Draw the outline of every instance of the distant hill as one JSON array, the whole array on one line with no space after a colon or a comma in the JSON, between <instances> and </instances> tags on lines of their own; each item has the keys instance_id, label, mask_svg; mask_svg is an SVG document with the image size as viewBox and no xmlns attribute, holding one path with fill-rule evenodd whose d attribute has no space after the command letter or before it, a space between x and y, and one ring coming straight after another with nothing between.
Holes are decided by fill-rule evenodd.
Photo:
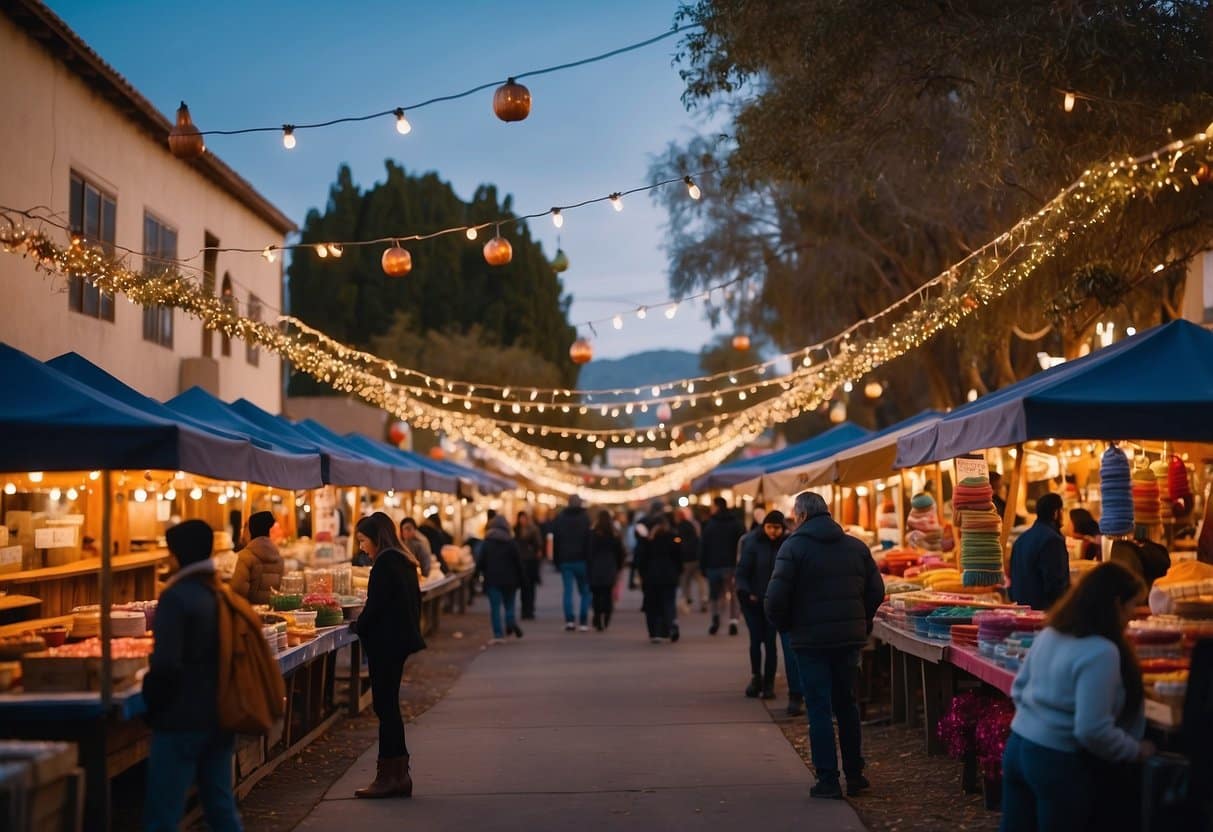
<instances>
[{"instance_id":1,"label":"distant hill","mask_svg":"<svg viewBox=\"0 0 1213 832\"><path fill-rule=\"evenodd\" d=\"M679 350L653 350L634 354L617 359L594 359L581 368L577 386L581 389L600 389L636 387L701 375L699 353Z\"/></svg>"}]
</instances>

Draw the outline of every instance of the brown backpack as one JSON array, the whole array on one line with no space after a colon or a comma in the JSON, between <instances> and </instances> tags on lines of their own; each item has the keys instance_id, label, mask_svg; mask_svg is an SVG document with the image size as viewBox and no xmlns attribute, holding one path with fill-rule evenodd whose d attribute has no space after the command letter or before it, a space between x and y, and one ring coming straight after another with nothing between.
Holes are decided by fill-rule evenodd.
<instances>
[{"instance_id":1,"label":"brown backpack","mask_svg":"<svg viewBox=\"0 0 1213 832\"><path fill-rule=\"evenodd\" d=\"M219 649L218 721L221 730L250 735L264 735L285 712L285 685L279 666L263 635L261 619L246 601L233 593L227 586L219 585L217 589Z\"/></svg>"}]
</instances>

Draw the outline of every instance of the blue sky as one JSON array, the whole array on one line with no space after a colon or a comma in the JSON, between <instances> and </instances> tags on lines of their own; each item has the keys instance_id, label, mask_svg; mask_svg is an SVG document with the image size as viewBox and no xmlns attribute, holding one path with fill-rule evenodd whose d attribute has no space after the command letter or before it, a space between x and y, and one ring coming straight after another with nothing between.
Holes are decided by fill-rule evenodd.
<instances>
[{"instance_id":1,"label":"blue sky","mask_svg":"<svg viewBox=\"0 0 1213 832\"><path fill-rule=\"evenodd\" d=\"M676 0L616 0L612 2L290 2L151 3L128 0L49 0L53 10L167 115L184 99L202 130L316 121L377 111L469 88L504 76L582 58L656 35L672 26ZM682 84L671 61L677 37L591 66L526 80L535 102L530 119L504 124L491 114L491 91L411 112L412 134L399 136L391 119L300 133L295 151L284 151L279 133L207 138L207 145L299 223L310 207L322 207L339 164L350 163L356 181L366 187L383 177L383 159L393 157L411 171L436 170L466 199L479 183L491 182L514 197L515 210L531 212L644 184L651 157L673 140L682 142L707 126L681 105ZM663 241L666 215L648 196L635 195L618 215L606 203L567 213L560 240L573 265L563 276L573 297L572 321L602 317L669 297ZM687 308L672 322L661 315L629 316L623 332L599 325L595 355L611 358L654 347L697 350L712 335L708 324ZM531 224L551 255L556 248L556 231L546 218Z\"/></svg>"}]
</instances>

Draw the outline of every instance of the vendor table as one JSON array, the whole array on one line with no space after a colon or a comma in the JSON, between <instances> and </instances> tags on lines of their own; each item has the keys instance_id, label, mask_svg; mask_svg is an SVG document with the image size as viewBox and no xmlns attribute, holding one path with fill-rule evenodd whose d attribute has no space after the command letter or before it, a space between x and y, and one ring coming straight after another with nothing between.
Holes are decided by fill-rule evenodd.
<instances>
[{"instance_id":1,"label":"vendor table","mask_svg":"<svg viewBox=\"0 0 1213 832\"><path fill-rule=\"evenodd\" d=\"M0 595L0 624L12 623L37 617L39 609L42 603L40 598L24 595Z\"/></svg>"},{"instance_id":2,"label":"vendor table","mask_svg":"<svg viewBox=\"0 0 1213 832\"><path fill-rule=\"evenodd\" d=\"M65 740L78 744L80 764L86 775L86 830L108 830L111 816L109 780L147 758L151 734L141 717L146 711L139 686L115 692L110 710L103 709L99 692L0 694L0 736L30 739ZM268 737L239 737L237 745L236 770L237 794L243 795L281 763L302 749L330 726L344 708L337 691L337 653L344 648L350 648L350 679L343 693L349 698L349 708L361 710L360 653L356 636L345 626L321 629L314 640L279 653L277 658L287 686L287 710L282 723L274 728Z\"/></svg>"},{"instance_id":3,"label":"vendor table","mask_svg":"<svg viewBox=\"0 0 1213 832\"><path fill-rule=\"evenodd\" d=\"M99 603L99 585L97 575L100 568L100 559L89 558L66 565L0 574L0 588L13 595L34 596L42 600L41 615L51 617L69 614L74 607ZM113 603L117 604L156 597L155 585L157 570L169 557L166 551L158 550L151 552L119 555L112 558L113 586Z\"/></svg>"},{"instance_id":4,"label":"vendor table","mask_svg":"<svg viewBox=\"0 0 1213 832\"><path fill-rule=\"evenodd\" d=\"M952 666L945 661L949 645L910 634L892 627L885 622L878 620L873 622L873 636L891 646L892 716L894 722L912 723L916 721L914 702L917 691L921 691L923 711L927 729L926 748L928 754L943 753L942 743L933 729L950 703L955 684Z\"/></svg>"}]
</instances>

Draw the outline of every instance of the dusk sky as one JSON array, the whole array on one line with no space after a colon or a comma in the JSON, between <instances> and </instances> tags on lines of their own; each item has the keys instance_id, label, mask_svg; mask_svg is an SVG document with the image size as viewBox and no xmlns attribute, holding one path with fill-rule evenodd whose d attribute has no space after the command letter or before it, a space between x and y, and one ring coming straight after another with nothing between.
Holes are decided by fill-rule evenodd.
<instances>
[{"instance_id":1,"label":"dusk sky","mask_svg":"<svg viewBox=\"0 0 1213 832\"><path fill-rule=\"evenodd\" d=\"M468 2L250 3L231 0L189 4L82 0L50 0L50 6L164 113L171 116L180 100L188 101L195 122L204 130L298 123L373 112L463 90L513 74L575 60L649 38L671 27L676 0L617 0L613 2ZM400 137L391 118L300 133L296 149L285 152L278 133L206 138L208 146L301 225L308 208L322 207L339 165L347 162L364 188L383 178L385 157L396 158L411 172L435 170L467 199L479 183L493 183L514 197L515 211L528 213L645 184L651 158L672 141L681 142L707 127L681 105L682 83L671 61L678 37L593 65L525 80L533 96L532 116L522 123L504 124L491 113L491 91L411 112L412 134ZM574 299L572 322L612 315L669 297L663 241L666 215L648 195L635 195L618 215L606 203L569 212L560 235L573 267L562 276ZM706 322L688 308L672 322L661 315L629 316L622 332L599 325L595 346L598 357L615 357L654 347L696 350L712 335ZM555 252L557 230L546 218L531 223L549 255Z\"/></svg>"}]
</instances>

